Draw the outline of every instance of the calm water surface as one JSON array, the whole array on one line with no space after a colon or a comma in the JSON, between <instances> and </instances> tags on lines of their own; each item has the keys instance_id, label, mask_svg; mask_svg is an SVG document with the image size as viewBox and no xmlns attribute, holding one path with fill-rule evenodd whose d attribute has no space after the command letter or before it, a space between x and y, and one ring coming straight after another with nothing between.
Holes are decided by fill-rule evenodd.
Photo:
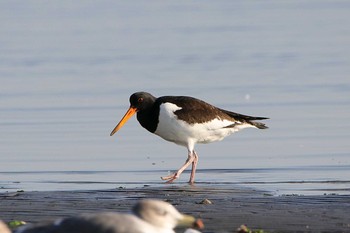
<instances>
[{"instance_id":1,"label":"calm water surface","mask_svg":"<svg viewBox=\"0 0 350 233\"><path fill-rule=\"evenodd\" d=\"M350 28L350 3L346 1L180 1L173 2L155 1L99 1L22 2L8 1L1 3L0 14L0 191L8 191L98 189L122 187L141 187L145 185L163 185L159 177L179 168L187 157L186 149L167 142L149 133L140 126L134 117L112 138L109 133L127 110L129 94L143 89L156 95L188 95L197 97L220 107L245 114L270 117L268 130L247 129L231 136L221 142L196 146L200 158L197 177L198 183L209 185L220 184L261 189L277 194L350 194ZM178 182L181 186L188 180L189 174L185 172Z\"/></svg>"}]
</instances>

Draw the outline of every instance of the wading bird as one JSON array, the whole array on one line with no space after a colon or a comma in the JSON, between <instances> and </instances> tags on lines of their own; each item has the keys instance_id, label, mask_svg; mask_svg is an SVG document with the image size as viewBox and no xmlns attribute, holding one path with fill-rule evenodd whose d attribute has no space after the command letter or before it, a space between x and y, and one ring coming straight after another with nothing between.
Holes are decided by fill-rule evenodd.
<instances>
[{"instance_id":1,"label":"wading bird","mask_svg":"<svg viewBox=\"0 0 350 233\"><path fill-rule=\"evenodd\" d=\"M170 183L179 178L182 172L192 163L192 168L189 183L193 185L198 160L198 156L194 149L195 143L208 143L221 140L231 134L245 128L252 127L260 129L264 129L268 128L265 124L254 121L268 119L265 117L257 117L245 115L221 109L216 107L196 98L184 96L165 96L157 98L146 92L138 92L130 95L130 107L124 116L118 124L113 130L110 135L115 134L128 120L132 116L137 112L137 119L142 127L168 141L187 147L188 151L188 157L184 165L174 173L160 178Z\"/></svg>"}]
</instances>

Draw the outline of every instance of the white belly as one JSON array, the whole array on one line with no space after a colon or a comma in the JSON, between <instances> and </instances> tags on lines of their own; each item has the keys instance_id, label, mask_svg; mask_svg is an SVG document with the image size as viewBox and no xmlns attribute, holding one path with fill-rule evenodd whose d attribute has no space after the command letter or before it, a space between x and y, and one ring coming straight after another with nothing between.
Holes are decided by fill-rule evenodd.
<instances>
[{"instance_id":1,"label":"white belly","mask_svg":"<svg viewBox=\"0 0 350 233\"><path fill-rule=\"evenodd\" d=\"M240 127L236 127L224 128L235 123L232 121L219 119L217 118L208 122L197 124L189 124L185 121L178 119L174 112L181 109L181 108L174 104L169 103L165 103L160 106L159 120L157 128L154 133L159 136L166 140L173 142L180 145L186 146L190 143L208 143L221 140L227 136L243 128L243 126L248 127L244 125L240 125Z\"/></svg>"}]
</instances>

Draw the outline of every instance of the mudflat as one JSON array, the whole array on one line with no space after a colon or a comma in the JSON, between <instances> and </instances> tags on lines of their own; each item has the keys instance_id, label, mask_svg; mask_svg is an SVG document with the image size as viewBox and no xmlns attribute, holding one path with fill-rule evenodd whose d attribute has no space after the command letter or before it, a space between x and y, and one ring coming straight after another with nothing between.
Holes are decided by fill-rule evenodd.
<instances>
[{"instance_id":1,"label":"mudflat","mask_svg":"<svg viewBox=\"0 0 350 233\"><path fill-rule=\"evenodd\" d=\"M193 186L181 185L175 186L170 185L159 187L148 186L137 188L120 188L108 190L73 191L16 192L0 193L0 219L5 221L20 220L33 223L55 218L71 216L81 213L86 213L106 211L129 212L131 208L140 198L154 198L167 201L172 204L181 212L193 215L202 219L205 225L205 232L234 232L244 223L251 229L256 230L261 229L267 232L350 232L350 195L330 195L308 196L293 195L273 196L266 192L234 186L197 185Z\"/></svg>"}]
</instances>

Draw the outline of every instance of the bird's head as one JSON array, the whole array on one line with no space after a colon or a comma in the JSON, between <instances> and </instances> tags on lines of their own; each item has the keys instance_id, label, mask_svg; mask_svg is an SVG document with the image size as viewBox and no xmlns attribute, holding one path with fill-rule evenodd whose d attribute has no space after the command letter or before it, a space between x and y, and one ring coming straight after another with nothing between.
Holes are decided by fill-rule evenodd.
<instances>
[{"instance_id":1,"label":"bird's head","mask_svg":"<svg viewBox=\"0 0 350 233\"><path fill-rule=\"evenodd\" d=\"M140 111L142 111L151 107L154 103L156 99L155 97L150 94L146 92L137 92L133 94L132 94L129 99L130 103L130 107L129 108L123 117L118 124L112 131L110 135L111 136L117 132L134 114Z\"/></svg>"},{"instance_id":2,"label":"bird's head","mask_svg":"<svg viewBox=\"0 0 350 233\"><path fill-rule=\"evenodd\" d=\"M140 218L149 223L160 228L167 229L172 229L176 227L192 227L201 229L204 228L204 225L200 219L197 219L192 216L188 215L182 214L172 205L166 202L158 200L149 199L145 199L136 204L133 209L133 213Z\"/></svg>"},{"instance_id":3,"label":"bird's head","mask_svg":"<svg viewBox=\"0 0 350 233\"><path fill-rule=\"evenodd\" d=\"M129 100L130 102L130 107L135 108L137 112L138 111L141 111L151 107L154 103L156 99L155 97L150 94L146 92L137 92L131 95Z\"/></svg>"}]
</instances>

